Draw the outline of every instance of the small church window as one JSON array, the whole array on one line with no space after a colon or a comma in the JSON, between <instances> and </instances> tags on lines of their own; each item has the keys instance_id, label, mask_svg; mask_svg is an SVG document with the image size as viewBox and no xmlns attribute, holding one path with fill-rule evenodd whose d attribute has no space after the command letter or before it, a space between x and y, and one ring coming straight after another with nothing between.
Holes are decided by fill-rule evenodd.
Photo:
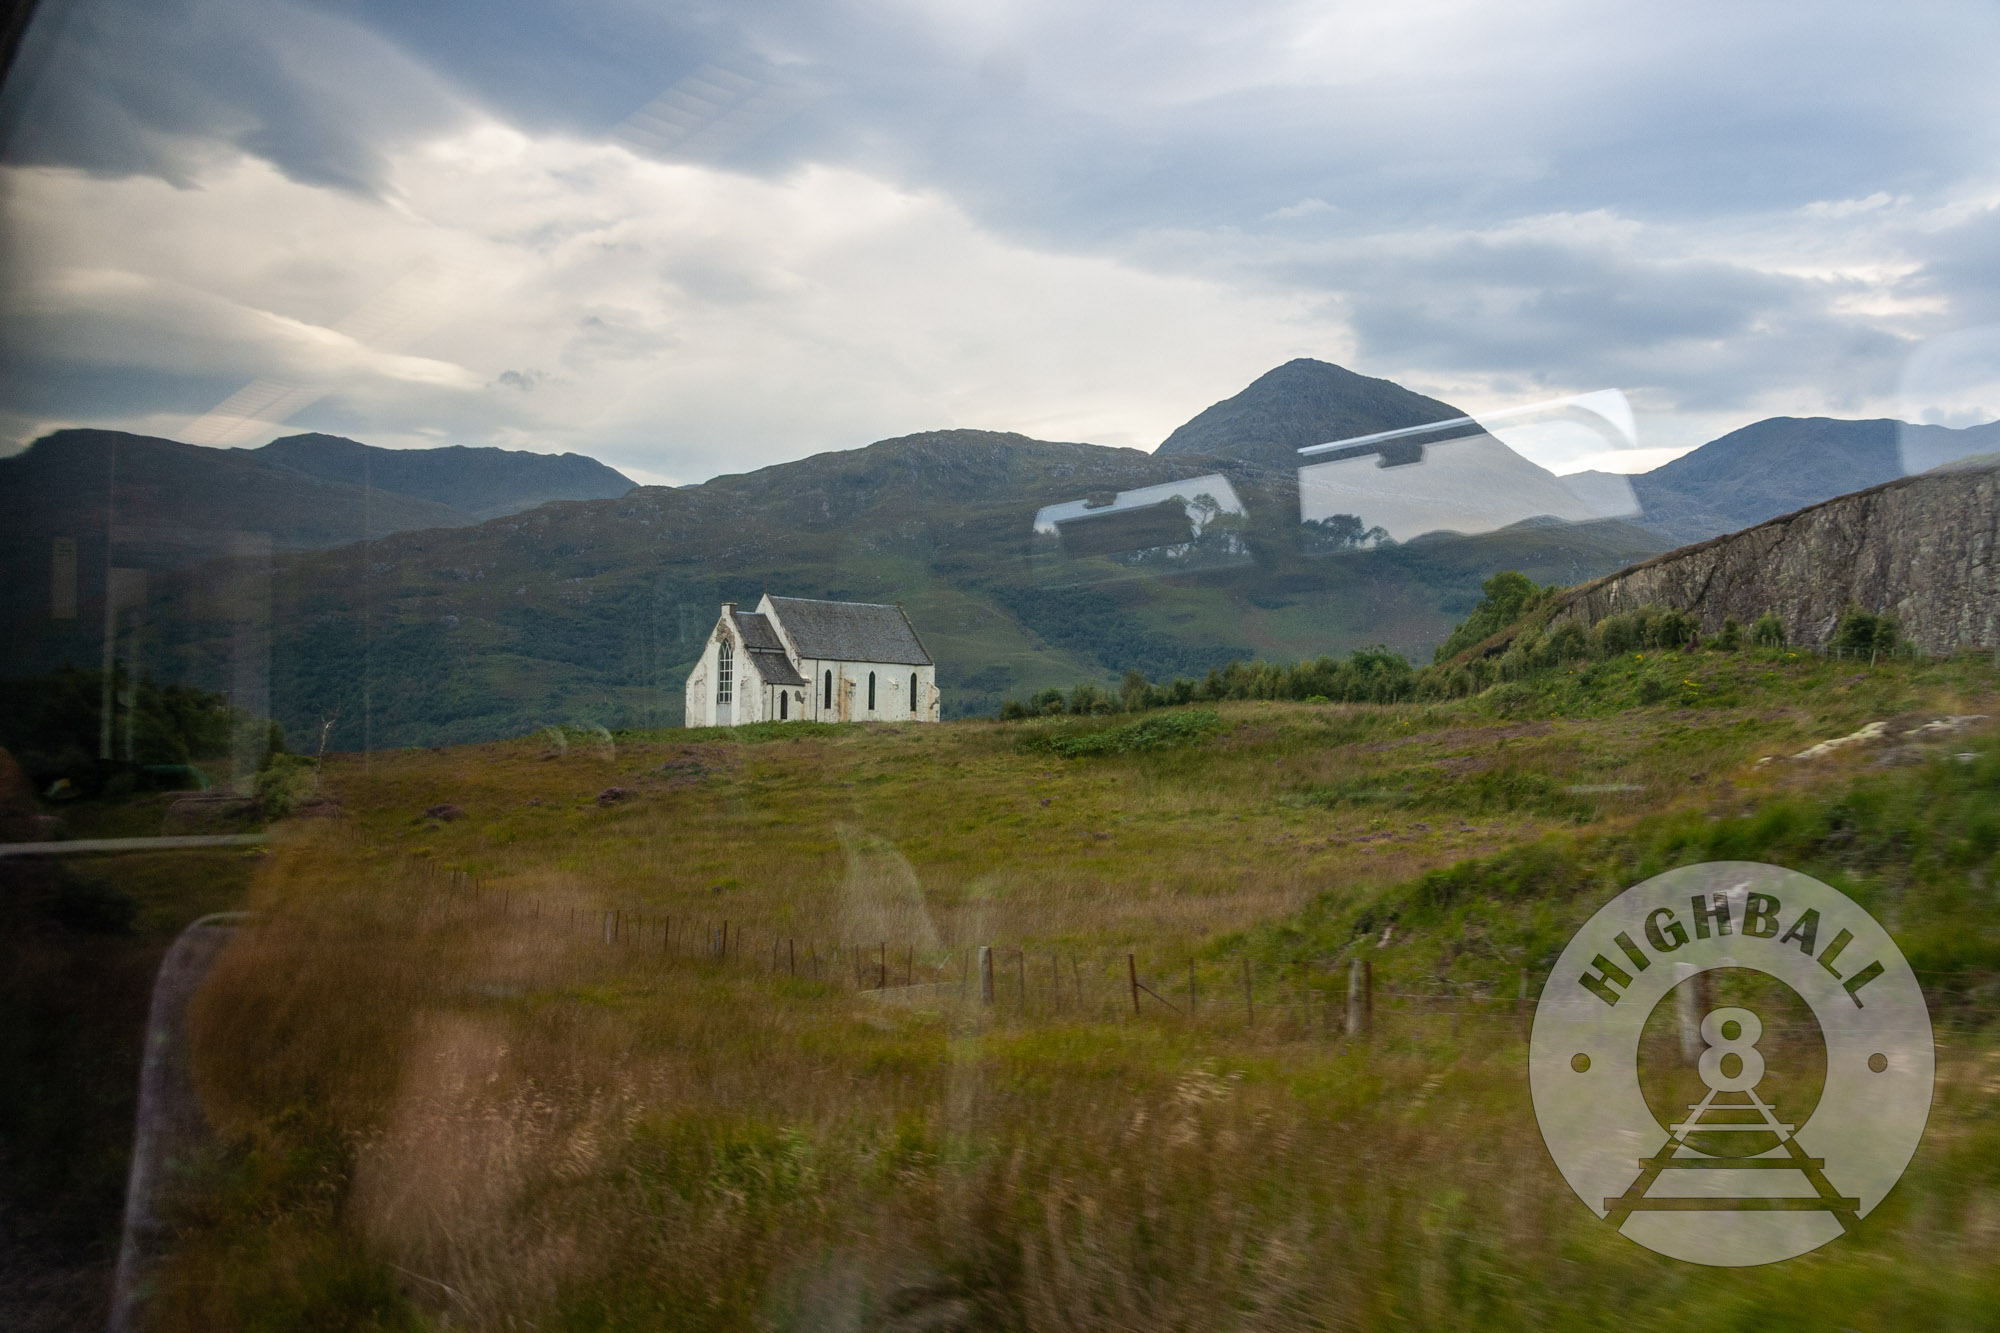
<instances>
[{"instance_id":1,"label":"small church window","mask_svg":"<svg viewBox=\"0 0 2000 1333\"><path fill-rule=\"evenodd\" d=\"M779 696L780 710L780 720L788 720L788 711L789 693L781 692Z\"/></svg>"},{"instance_id":2,"label":"small church window","mask_svg":"<svg viewBox=\"0 0 2000 1333\"><path fill-rule=\"evenodd\" d=\"M716 700L719 705L732 702L733 666L733 651L730 642L724 641L719 644L717 676L717 693Z\"/></svg>"},{"instance_id":3,"label":"small church window","mask_svg":"<svg viewBox=\"0 0 2000 1333\"><path fill-rule=\"evenodd\" d=\"M876 710L876 674L870 671L868 681L868 708L871 712Z\"/></svg>"},{"instance_id":4,"label":"small church window","mask_svg":"<svg viewBox=\"0 0 2000 1333\"><path fill-rule=\"evenodd\" d=\"M918 678L916 673L912 673L910 677L910 710L913 716L918 712Z\"/></svg>"},{"instance_id":5,"label":"small church window","mask_svg":"<svg viewBox=\"0 0 2000 1333\"><path fill-rule=\"evenodd\" d=\"M824 685L824 702L823 707L827 710L831 710L833 706L833 677L830 669L825 672Z\"/></svg>"}]
</instances>

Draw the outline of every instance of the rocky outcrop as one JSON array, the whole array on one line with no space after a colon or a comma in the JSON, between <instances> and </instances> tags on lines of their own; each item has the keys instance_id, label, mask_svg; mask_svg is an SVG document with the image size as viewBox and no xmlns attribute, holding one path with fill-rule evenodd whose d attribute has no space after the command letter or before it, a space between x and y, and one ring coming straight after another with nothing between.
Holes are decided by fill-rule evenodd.
<instances>
[{"instance_id":1,"label":"rocky outcrop","mask_svg":"<svg viewBox=\"0 0 2000 1333\"><path fill-rule=\"evenodd\" d=\"M1904 638L1931 655L2000 646L2000 467L1988 465L1903 478L1830 500L1734 533L1659 555L1562 595L1548 624L1576 621L1587 627L1610 615L1648 605L1671 607L1697 616L1705 633L1715 632L1729 616L1746 625L1767 611L1779 614L1792 641L1813 646L1825 645L1848 604L1894 616Z\"/></svg>"}]
</instances>

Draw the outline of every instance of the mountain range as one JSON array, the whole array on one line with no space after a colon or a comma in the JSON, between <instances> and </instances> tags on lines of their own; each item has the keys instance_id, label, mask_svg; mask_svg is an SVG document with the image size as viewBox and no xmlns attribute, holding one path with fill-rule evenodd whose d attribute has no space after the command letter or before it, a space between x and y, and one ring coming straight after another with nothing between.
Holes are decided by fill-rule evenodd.
<instances>
[{"instance_id":1,"label":"mountain range","mask_svg":"<svg viewBox=\"0 0 2000 1333\"><path fill-rule=\"evenodd\" d=\"M87 577L69 629L47 618L49 537L103 531L104 459L117 446L120 503L142 458L152 504L183 526L237 527L253 511L272 532L268 599L270 707L295 733L338 711L342 747L469 741L565 721L616 726L678 723L682 681L724 600L754 602L760 592L905 603L938 663L949 716L992 712L1004 696L1139 669L1157 680L1250 656L1287 660L1376 643L1422 655L1477 601L1479 580L1503 567L1566 585L1603 575L1678 544L1838 493L1804 494L1895 464L1897 423L1771 420L1732 434L1630 483L1644 511L1556 523L1543 496L1587 490L1598 478L1556 478L1504 449L1461 491L1494 492L1494 463L1521 500L1470 527L1450 512L1431 529L1413 519L1396 543L1364 514L1337 513L1301 528L1298 447L1462 417L1453 406L1322 362L1294 360L1191 419L1153 453L971 430L925 432L680 488L637 487L587 459L448 449L398 453L326 436L295 436L252 451L209 450L100 432L63 432L0 464L0 495L49 486L30 535L1 538L14 579L8 674L94 658L103 606ZM218 591L230 550L140 550L119 531L118 563L151 560L152 580L131 637L143 668L160 677L220 688L241 673L242 611ZM1455 443L1448 432L1419 469L1405 453L1353 460L1373 486L1450 497ZM1942 436L1937 451L1991 449L1991 428ZM84 569L103 568L102 537L78 542ZM1843 460L1838 468L1796 465L1816 449Z\"/></svg>"},{"instance_id":2,"label":"mountain range","mask_svg":"<svg viewBox=\"0 0 2000 1333\"><path fill-rule=\"evenodd\" d=\"M276 550L316 549L418 528L461 526L556 501L616 498L632 488L632 481L596 460L575 454L550 455L486 448L387 449L325 434L295 434L254 449L210 448L117 431L68 428L41 438L20 453L0 460L0 520L6 524L1 553L10 561L32 536L87 534L112 521L126 529L265 533Z\"/></svg>"}]
</instances>

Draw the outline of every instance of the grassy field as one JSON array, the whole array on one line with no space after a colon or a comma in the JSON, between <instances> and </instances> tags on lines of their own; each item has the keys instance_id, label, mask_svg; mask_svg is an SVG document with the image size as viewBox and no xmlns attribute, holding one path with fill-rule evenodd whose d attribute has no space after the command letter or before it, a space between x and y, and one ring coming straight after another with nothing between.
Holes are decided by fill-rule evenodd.
<instances>
[{"instance_id":1,"label":"grassy field","mask_svg":"<svg viewBox=\"0 0 2000 1333\"><path fill-rule=\"evenodd\" d=\"M1654 656L1541 675L1450 704L1375 707L1239 702L1192 713L919 727L800 727L614 735L570 730L477 747L342 757L324 775L344 814L284 826L251 895L260 922L227 952L193 1016L199 1080L219 1141L179 1184L180 1242L150 1308L158 1328L1589 1328L1992 1328L2000 1310L2000 729L1980 722L1933 743L1888 742L1801 762L1789 755L1872 722L2000 712L1991 662L1853 664L1749 652ZM1570 1194L1542 1147L1526 1097L1524 1014L1569 931L1622 887L1669 866L1710 859L1768 859L1832 881L1886 921L1924 977L1939 1030L1940 1084L1927 1138L1904 1181L1855 1236L1771 1269L1703 1270L1657 1257L1611 1232ZM1352 960L1369 962L1379 994L1368 1038L1343 1030ZM996 951L994 1004L979 1003L978 947Z\"/></svg>"}]
</instances>

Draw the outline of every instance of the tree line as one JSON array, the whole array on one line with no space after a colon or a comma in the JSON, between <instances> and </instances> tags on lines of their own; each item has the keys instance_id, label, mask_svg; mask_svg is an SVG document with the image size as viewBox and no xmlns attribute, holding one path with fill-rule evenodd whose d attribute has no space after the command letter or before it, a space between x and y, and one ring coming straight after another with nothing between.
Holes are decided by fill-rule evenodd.
<instances>
[{"instance_id":1,"label":"tree line","mask_svg":"<svg viewBox=\"0 0 2000 1333\"><path fill-rule=\"evenodd\" d=\"M1527 626L1501 652L1458 660L1465 651L1547 608L1564 589L1558 585L1539 587L1517 571L1502 571L1481 583L1482 599L1434 652L1432 664L1419 668L1382 644L1355 650L1343 658L1324 656L1291 664L1237 661L1209 670L1204 677L1153 683L1140 670L1128 670L1115 690L1083 681L1068 691L1048 687L1022 700L1006 700L999 715L1002 720L1061 715L1101 715L1228 700L1267 699L1335 703L1391 703L1458 698L1550 668L1650 651L1707 650L1733 653L1746 647L1783 648L1789 643L1783 619L1768 611L1746 626L1731 618L1704 640L1697 617L1673 608L1647 606L1609 616L1587 627L1574 621ZM1896 620L1850 604L1839 621L1829 646L1874 656L1899 646Z\"/></svg>"}]
</instances>

